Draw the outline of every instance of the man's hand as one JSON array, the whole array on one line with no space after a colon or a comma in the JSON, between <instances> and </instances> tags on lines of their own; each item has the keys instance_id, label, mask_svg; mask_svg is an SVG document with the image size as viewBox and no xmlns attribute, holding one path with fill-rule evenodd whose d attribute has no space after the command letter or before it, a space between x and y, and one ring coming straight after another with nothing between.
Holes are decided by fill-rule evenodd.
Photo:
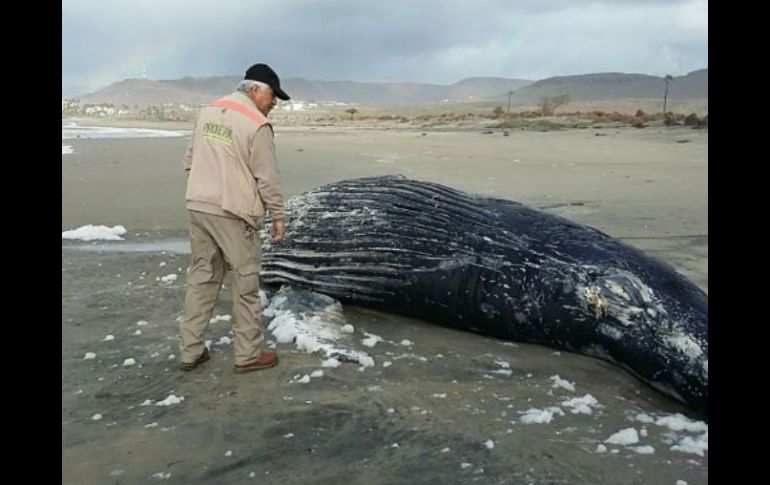
<instances>
[{"instance_id":1,"label":"man's hand","mask_svg":"<svg viewBox=\"0 0 770 485\"><path fill-rule=\"evenodd\" d=\"M285 224L283 220L275 220L272 222L271 239L271 244L278 244L283 238L285 234Z\"/></svg>"}]
</instances>

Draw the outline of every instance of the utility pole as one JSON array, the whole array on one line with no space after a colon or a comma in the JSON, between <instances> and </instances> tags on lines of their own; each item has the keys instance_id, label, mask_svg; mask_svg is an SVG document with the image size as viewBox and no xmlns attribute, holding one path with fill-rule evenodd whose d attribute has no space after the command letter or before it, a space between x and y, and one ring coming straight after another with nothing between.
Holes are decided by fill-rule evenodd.
<instances>
[{"instance_id":1,"label":"utility pole","mask_svg":"<svg viewBox=\"0 0 770 485\"><path fill-rule=\"evenodd\" d=\"M669 86L669 82L674 78L670 75L666 75L664 79L666 84L665 92L664 97L663 113L665 116L666 112L667 96Z\"/></svg>"}]
</instances>

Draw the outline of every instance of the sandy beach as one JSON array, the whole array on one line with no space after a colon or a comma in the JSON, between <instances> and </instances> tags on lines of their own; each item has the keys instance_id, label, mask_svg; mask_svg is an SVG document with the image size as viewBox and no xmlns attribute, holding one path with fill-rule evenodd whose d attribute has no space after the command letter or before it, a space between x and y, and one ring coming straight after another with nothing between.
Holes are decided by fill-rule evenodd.
<instances>
[{"instance_id":1,"label":"sandy beach","mask_svg":"<svg viewBox=\"0 0 770 485\"><path fill-rule=\"evenodd\" d=\"M123 243L62 242L62 483L141 483L159 481L179 483L526 483L708 483L708 455L687 444L703 441L705 425L685 407L649 388L622 369L600 360L534 345L506 342L365 308L344 306L345 319L356 328L348 344L368 351L377 364L367 368L342 364L303 384L297 378L321 369L321 358L278 343L281 364L276 369L243 376L233 374L228 321L211 323L212 360L191 374L176 371L176 327L184 296L186 222L182 160L188 136L161 138L63 138L72 153L62 153L62 232L88 224L123 225L128 230ZM667 262L708 292L708 130L655 126L642 129L614 126L548 131L437 127L425 128L353 123L343 126L276 124L276 144L285 194L290 197L322 184L362 176L394 174L441 183L473 193L515 200L601 230ZM531 409L545 410L589 393L598 403L588 414L574 413L564 404L549 422L528 424L521 419ZM190 130L187 124L125 123L121 126ZM606 439L632 427L637 441L618 445ZM230 315L230 291L225 290L214 315ZM366 332L384 339L370 349L360 344ZM158 405L171 396L185 399L168 405ZM574 390L556 384L560 378L574 384ZM159 280L174 273L177 280Z\"/></svg>"}]
</instances>

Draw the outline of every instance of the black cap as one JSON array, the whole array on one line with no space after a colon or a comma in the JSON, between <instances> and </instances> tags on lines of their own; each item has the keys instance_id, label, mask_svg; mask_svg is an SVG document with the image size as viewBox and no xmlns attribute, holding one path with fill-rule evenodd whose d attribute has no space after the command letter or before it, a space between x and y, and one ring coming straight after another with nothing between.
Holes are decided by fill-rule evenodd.
<instances>
[{"instance_id":1,"label":"black cap","mask_svg":"<svg viewBox=\"0 0 770 485\"><path fill-rule=\"evenodd\" d=\"M280 86L280 81L276 73L267 64L255 64L249 68L246 72L244 79L258 81L262 82L270 86L277 97L283 100L288 100L290 99L289 95L282 90Z\"/></svg>"}]
</instances>

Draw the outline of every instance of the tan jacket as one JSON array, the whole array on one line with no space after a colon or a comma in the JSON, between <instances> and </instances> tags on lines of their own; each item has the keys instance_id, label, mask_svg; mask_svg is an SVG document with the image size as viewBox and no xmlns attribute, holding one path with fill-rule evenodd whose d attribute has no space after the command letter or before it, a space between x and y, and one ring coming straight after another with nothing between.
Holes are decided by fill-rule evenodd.
<instances>
[{"instance_id":1,"label":"tan jacket","mask_svg":"<svg viewBox=\"0 0 770 485\"><path fill-rule=\"evenodd\" d=\"M236 92L216 101L202 109L196 122L184 161L184 168L189 174L186 195L187 209L218 215L240 218L259 230L267 208L275 221L284 218L284 208L279 175L277 170L272 127L266 118L245 94Z\"/></svg>"}]
</instances>

